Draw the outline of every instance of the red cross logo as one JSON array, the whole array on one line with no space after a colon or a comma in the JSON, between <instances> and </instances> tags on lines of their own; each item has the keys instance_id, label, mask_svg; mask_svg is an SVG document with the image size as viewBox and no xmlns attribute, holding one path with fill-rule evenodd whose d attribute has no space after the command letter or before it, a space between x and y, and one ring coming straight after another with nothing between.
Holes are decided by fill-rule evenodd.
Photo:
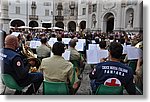
<instances>
[{"instance_id":1,"label":"red cross logo","mask_svg":"<svg viewBox=\"0 0 150 102\"><path fill-rule=\"evenodd\" d=\"M116 78L111 78L107 79L104 83L104 85L113 86L121 86L121 82Z\"/></svg>"}]
</instances>

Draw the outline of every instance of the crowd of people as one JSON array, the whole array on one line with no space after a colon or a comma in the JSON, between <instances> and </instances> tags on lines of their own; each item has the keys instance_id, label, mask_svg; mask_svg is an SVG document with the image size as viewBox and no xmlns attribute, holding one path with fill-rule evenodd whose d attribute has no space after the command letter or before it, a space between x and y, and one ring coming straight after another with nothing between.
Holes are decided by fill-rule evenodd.
<instances>
[{"instance_id":1,"label":"crowd of people","mask_svg":"<svg viewBox=\"0 0 150 102\"><path fill-rule=\"evenodd\" d=\"M142 74L143 66L143 58L141 57L138 59L136 67L135 72L127 65L127 62L124 62L124 58L122 59L123 52L123 48L122 44L131 45L135 45L143 41L142 32L138 34L123 32L110 33L90 32L81 33L77 32L76 33L59 31L52 32L46 31L20 31L20 34L16 36L11 34L9 34L4 38L1 53L7 56L1 56L4 63L4 67L3 67L1 72L5 74L10 74L16 81L20 86L26 86L31 85L28 89L24 94L29 95L36 93L44 80L51 82L66 82L68 86L70 94L75 94L80 86L82 77L81 76L85 66L86 62L86 51L88 48L88 44L91 44L93 39L95 41L94 43L99 45L100 50L108 50L109 54L108 58L99 59L101 63L97 63L94 67L91 68L91 72L89 72L89 77L91 81L91 85L92 93L95 94L97 87L102 84L108 85L109 81L113 81L114 83L113 85L111 84L110 86L124 86L128 93L129 94L136 95L136 90L135 85L139 87L143 91L143 72ZM86 39L85 47L84 51L80 52L75 49L78 39ZM31 40L37 40L41 41L41 45L34 50L33 52L29 46ZM62 55L66 50L70 51L70 57L69 61L65 60ZM57 42L54 43L52 47L46 42L51 38L57 38ZM68 45L63 43L62 38L71 38ZM141 43L138 47L143 50L143 46ZM21 94L22 92L15 91L15 94ZM30 68L36 68L34 71ZM73 77L76 79L72 82ZM116 85L115 82L119 82ZM12 31L9 32L12 33ZM75 71L74 69L75 66Z\"/></svg>"}]
</instances>

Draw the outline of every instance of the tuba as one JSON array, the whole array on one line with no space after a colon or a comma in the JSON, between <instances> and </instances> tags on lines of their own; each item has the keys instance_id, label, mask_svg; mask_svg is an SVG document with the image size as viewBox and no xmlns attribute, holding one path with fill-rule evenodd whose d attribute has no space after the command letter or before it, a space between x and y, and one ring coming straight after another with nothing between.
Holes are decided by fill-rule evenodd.
<instances>
[{"instance_id":1,"label":"tuba","mask_svg":"<svg viewBox=\"0 0 150 102\"><path fill-rule=\"evenodd\" d=\"M34 54L30 49L29 47L24 44L22 44L22 49L21 53L28 58L36 58Z\"/></svg>"},{"instance_id":2,"label":"tuba","mask_svg":"<svg viewBox=\"0 0 150 102\"><path fill-rule=\"evenodd\" d=\"M34 60L35 62L35 66L31 66L30 68L30 72L36 72L38 69L41 63L42 62L38 59L36 57L33 52L29 47L24 44L22 44L22 49L21 53L24 54L22 55L26 57L28 62L31 60Z\"/></svg>"}]
</instances>

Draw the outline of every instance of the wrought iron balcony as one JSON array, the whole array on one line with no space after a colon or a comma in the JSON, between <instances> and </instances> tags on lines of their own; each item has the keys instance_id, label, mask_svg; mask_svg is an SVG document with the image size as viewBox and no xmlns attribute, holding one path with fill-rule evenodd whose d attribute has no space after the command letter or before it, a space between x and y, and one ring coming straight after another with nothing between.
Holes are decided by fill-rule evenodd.
<instances>
[{"instance_id":1,"label":"wrought iron balcony","mask_svg":"<svg viewBox=\"0 0 150 102\"><path fill-rule=\"evenodd\" d=\"M38 20L38 16L36 15L29 15L29 19L32 20Z\"/></svg>"},{"instance_id":2,"label":"wrought iron balcony","mask_svg":"<svg viewBox=\"0 0 150 102\"><path fill-rule=\"evenodd\" d=\"M37 8L36 4L37 3L33 1L31 5L31 8L36 9Z\"/></svg>"},{"instance_id":3,"label":"wrought iron balcony","mask_svg":"<svg viewBox=\"0 0 150 102\"><path fill-rule=\"evenodd\" d=\"M69 5L70 10L71 9L75 9L75 3L73 3Z\"/></svg>"},{"instance_id":4,"label":"wrought iron balcony","mask_svg":"<svg viewBox=\"0 0 150 102\"><path fill-rule=\"evenodd\" d=\"M55 20L58 21L63 21L64 20L64 16L55 16Z\"/></svg>"},{"instance_id":5,"label":"wrought iron balcony","mask_svg":"<svg viewBox=\"0 0 150 102\"><path fill-rule=\"evenodd\" d=\"M63 10L63 8L62 3L58 3L57 9L59 10Z\"/></svg>"}]
</instances>

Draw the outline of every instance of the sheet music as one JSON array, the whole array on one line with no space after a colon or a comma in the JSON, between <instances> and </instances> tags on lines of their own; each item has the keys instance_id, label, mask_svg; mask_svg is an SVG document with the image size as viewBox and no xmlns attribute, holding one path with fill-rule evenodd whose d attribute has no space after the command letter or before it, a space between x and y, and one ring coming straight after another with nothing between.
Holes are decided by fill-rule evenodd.
<instances>
[{"instance_id":1,"label":"sheet music","mask_svg":"<svg viewBox=\"0 0 150 102\"><path fill-rule=\"evenodd\" d=\"M98 50L86 50L87 58L87 63L90 64L96 64L100 62L99 59L98 55L99 57Z\"/></svg>"},{"instance_id":2,"label":"sheet music","mask_svg":"<svg viewBox=\"0 0 150 102\"><path fill-rule=\"evenodd\" d=\"M53 47L54 41L48 41L48 44L52 47Z\"/></svg>"},{"instance_id":3,"label":"sheet music","mask_svg":"<svg viewBox=\"0 0 150 102\"><path fill-rule=\"evenodd\" d=\"M78 39L79 44L80 43L84 43L85 45L86 41L85 39Z\"/></svg>"},{"instance_id":4,"label":"sheet music","mask_svg":"<svg viewBox=\"0 0 150 102\"><path fill-rule=\"evenodd\" d=\"M64 59L69 61L70 59L70 51L69 50L65 50L65 51L62 55L63 58L64 56ZM51 53L51 54L50 58L51 57L54 55L52 51Z\"/></svg>"},{"instance_id":5,"label":"sheet music","mask_svg":"<svg viewBox=\"0 0 150 102\"><path fill-rule=\"evenodd\" d=\"M69 43L71 39L72 38L62 38L62 42L64 42L64 44L69 44Z\"/></svg>"},{"instance_id":6,"label":"sheet music","mask_svg":"<svg viewBox=\"0 0 150 102\"><path fill-rule=\"evenodd\" d=\"M89 46L88 44L89 48L88 46L89 50L100 50L99 44L89 44Z\"/></svg>"},{"instance_id":7,"label":"sheet music","mask_svg":"<svg viewBox=\"0 0 150 102\"><path fill-rule=\"evenodd\" d=\"M127 46L125 45L123 45L123 54L127 54Z\"/></svg>"},{"instance_id":8,"label":"sheet music","mask_svg":"<svg viewBox=\"0 0 150 102\"><path fill-rule=\"evenodd\" d=\"M108 50L88 50L86 51L87 57L87 63L90 64L98 64L100 61L100 59L105 58L107 58L109 54L108 55Z\"/></svg>"},{"instance_id":9,"label":"sheet music","mask_svg":"<svg viewBox=\"0 0 150 102\"><path fill-rule=\"evenodd\" d=\"M66 50L65 51L62 55L63 56L65 60L70 60L70 51Z\"/></svg>"},{"instance_id":10,"label":"sheet music","mask_svg":"<svg viewBox=\"0 0 150 102\"><path fill-rule=\"evenodd\" d=\"M95 40L92 40L92 44L96 43Z\"/></svg>"},{"instance_id":11,"label":"sheet music","mask_svg":"<svg viewBox=\"0 0 150 102\"><path fill-rule=\"evenodd\" d=\"M51 42L55 42L53 43L57 42L57 38L50 38L49 42L50 41Z\"/></svg>"},{"instance_id":12,"label":"sheet music","mask_svg":"<svg viewBox=\"0 0 150 102\"><path fill-rule=\"evenodd\" d=\"M127 52L128 60L138 59L140 56L140 50L138 48L132 47L127 47Z\"/></svg>"},{"instance_id":13,"label":"sheet music","mask_svg":"<svg viewBox=\"0 0 150 102\"><path fill-rule=\"evenodd\" d=\"M41 45L41 42L39 41L30 41L30 48L36 49L37 47Z\"/></svg>"},{"instance_id":14,"label":"sheet music","mask_svg":"<svg viewBox=\"0 0 150 102\"><path fill-rule=\"evenodd\" d=\"M82 42L77 42L75 48L77 51L84 51L84 43Z\"/></svg>"},{"instance_id":15,"label":"sheet music","mask_svg":"<svg viewBox=\"0 0 150 102\"><path fill-rule=\"evenodd\" d=\"M20 36L18 35L22 33L18 32L12 32L11 35L13 35L17 37Z\"/></svg>"},{"instance_id":16,"label":"sheet music","mask_svg":"<svg viewBox=\"0 0 150 102\"><path fill-rule=\"evenodd\" d=\"M107 58L109 56L108 51L109 50L99 50L99 60L103 58Z\"/></svg>"}]
</instances>

